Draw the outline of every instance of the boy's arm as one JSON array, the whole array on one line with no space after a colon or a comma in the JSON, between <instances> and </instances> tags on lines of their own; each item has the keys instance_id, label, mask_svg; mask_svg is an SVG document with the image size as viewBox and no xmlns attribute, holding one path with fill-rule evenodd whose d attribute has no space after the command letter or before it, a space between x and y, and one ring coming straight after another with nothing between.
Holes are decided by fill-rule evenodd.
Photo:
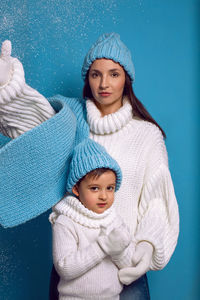
<instances>
[{"instance_id":1,"label":"boy's arm","mask_svg":"<svg viewBox=\"0 0 200 300\"><path fill-rule=\"evenodd\" d=\"M122 217L118 216L116 224L114 225L111 231L107 228L102 227L100 235L97 241L105 253L110 256L111 260L116 264L119 269L127 267L132 266L132 259L135 247L135 245L133 241L131 241L131 236L128 228L121 218Z\"/></svg>"},{"instance_id":2,"label":"boy's arm","mask_svg":"<svg viewBox=\"0 0 200 300\"><path fill-rule=\"evenodd\" d=\"M64 216L60 216L52 226L53 234L53 259L54 265L60 277L68 281L76 278L82 275L94 267L102 261L106 255L97 242L93 242L88 246L84 248L79 248L79 238L71 221Z\"/></svg>"},{"instance_id":3,"label":"boy's arm","mask_svg":"<svg viewBox=\"0 0 200 300\"><path fill-rule=\"evenodd\" d=\"M130 243L120 254L112 256L111 258L113 262L119 269L127 268L128 267L132 267L133 265L133 257L135 250L135 244L132 240Z\"/></svg>"}]
</instances>

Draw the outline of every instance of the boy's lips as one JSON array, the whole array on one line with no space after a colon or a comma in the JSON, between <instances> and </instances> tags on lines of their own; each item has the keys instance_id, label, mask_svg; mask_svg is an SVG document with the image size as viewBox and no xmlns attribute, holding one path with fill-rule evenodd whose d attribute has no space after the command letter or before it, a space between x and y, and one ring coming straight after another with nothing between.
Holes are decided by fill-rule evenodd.
<instances>
[{"instance_id":1,"label":"boy's lips","mask_svg":"<svg viewBox=\"0 0 200 300\"><path fill-rule=\"evenodd\" d=\"M100 207L105 207L106 205L106 203L98 203L96 204Z\"/></svg>"}]
</instances>

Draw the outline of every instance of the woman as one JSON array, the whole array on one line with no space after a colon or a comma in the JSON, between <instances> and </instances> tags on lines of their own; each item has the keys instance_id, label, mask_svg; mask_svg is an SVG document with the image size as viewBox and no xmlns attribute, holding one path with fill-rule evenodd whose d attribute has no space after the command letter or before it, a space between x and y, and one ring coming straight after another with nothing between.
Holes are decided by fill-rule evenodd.
<instances>
[{"instance_id":1,"label":"woman","mask_svg":"<svg viewBox=\"0 0 200 300\"><path fill-rule=\"evenodd\" d=\"M135 299L149 299L148 286L145 273L149 270L158 270L163 268L168 262L176 246L179 228L178 208L168 167L167 154L163 139L165 135L163 131L146 110L133 93L132 86L135 77L135 73L130 52L121 41L119 35L112 33L102 35L91 48L85 58L82 70L82 76L85 82L83 93L84 100L71 99L60 96L53 97L50 102L56 112L52 119L49 115L45 116L46 108L42 107L44 100L36 92L25 85L13 97L14 101L10 101L8 96L3 98L1 107L2 123L2 133L7 134L12 138L26 131L20 138L10 142L2 148L4 154L0 153L0 160L3 156L4 166L0 172L6 168L16 173L16 157L18 157L20 165L20 175L23 176L24 172L22 165L24 161L31 163L31 169L25 169L26 175L25 181L34 177L34 185L38 181L37 174L38 165L43 169L48 168L49 178L45 177L42 187L48 182L51 189L42 190L41 204L35 203L27 204L28 201L23 194L23 207L25 211L20 212L21 219L15 215L15 224L25 221L49 208L59 200L63 194L65 182L62 175L66 175L70 154L75 144L79 143L84 137L88 136L104 146L108 152L119 164L122 170L123 176L122 186L116 194L115 208L129 226L135 240L135 250L132 268L123 269L119 271L120 280L126 285L132 284L124 289L120 299L127 299L131 297ZM17 117L23 114L25 106L31 117L23 121ZM23 180L23 185L17 184L18 195L24 192L25 185ZM38 199L34 186L30 193L32 198ZM4 203L9 203L8 193L4 193ZM6 189L11 194L11 185L7 183ZM28 155L24 149L27 145L31 151ZM6 144L8 140L2 137L2 144ZM48 113L53 116L54 112L48 109ZM45 118L49 119L37 127ZM34 106L36 99L38 99L38 106ZM8 210L8 206L4 210L4 216ZM38 159L36 163L32 163L34 158ZM54 162L52 169L48 166ZM28 204L31 212L27 211ZM59 161L55 160L55 153ZM15 161L11 160L15 154ZM33 103L30 111L30 102ZM6 158L10 158L8 164ZM11 224L14 218L9 220ZM4 87L8 84L4 82Z\"/></svg>"}]
</instances>

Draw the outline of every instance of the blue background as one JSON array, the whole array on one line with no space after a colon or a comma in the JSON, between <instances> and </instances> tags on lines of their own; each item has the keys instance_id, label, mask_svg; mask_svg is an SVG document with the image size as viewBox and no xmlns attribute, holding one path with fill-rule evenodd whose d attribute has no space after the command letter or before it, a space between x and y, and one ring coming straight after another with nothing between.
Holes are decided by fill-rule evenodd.
<instances>
[{"instance_id":1,"label":"blue background","mask_svg":"<svg viewBox=\"0 0 200 300\"><path fill-rule=\"evenodd\" d=\"M180 235L178 245L171 260L164 270L156 272L148 272L152 300L191 300L200 299L200 276L199 249L200 244L199 231L200 204L199 171L199 106L198 99L200 95L199 82L200 75L199 71L200 63L199 59L200 41L198 18L200 4L198 0L170 0L166 1L154 0L64 0L58 1L50 0L46 1L36 0L1 0L0 11L0 43L9 38L13 44L13 55L19 58L24 66L27 83L38 90L47 97L59 93L69 96L81 96L83 85L80 74L81 67L85 53L101 33L114 31L118 32L125 43L131 50L136 71L136 80L134 86L136 94L165 131L167 135L166 141L169 157L169 162L180 211ZM50 272L52 264L51 253L51 229L47 212L39 217L15 228L9 229L0 228L0 300L31 300L48 299L48 287Z\"/></svg>"}]
</instances>

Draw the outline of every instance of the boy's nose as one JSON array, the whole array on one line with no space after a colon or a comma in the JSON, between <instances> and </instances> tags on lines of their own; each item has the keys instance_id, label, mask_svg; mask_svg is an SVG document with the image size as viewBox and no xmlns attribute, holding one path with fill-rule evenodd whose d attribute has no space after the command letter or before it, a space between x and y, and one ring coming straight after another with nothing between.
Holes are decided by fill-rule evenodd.
<instances>
[{"instance_id":1,"label":"boy's nose","mask_svg":"<svg viewBox=\"0 0 200 300\"><path fill-rule=\"evenodd\" d=\"M106 198L106 194L105 190L102 190L100 193L99 199L100 197L100 199L105 201L107 197Z\"/></svg>"}]
</instances>

